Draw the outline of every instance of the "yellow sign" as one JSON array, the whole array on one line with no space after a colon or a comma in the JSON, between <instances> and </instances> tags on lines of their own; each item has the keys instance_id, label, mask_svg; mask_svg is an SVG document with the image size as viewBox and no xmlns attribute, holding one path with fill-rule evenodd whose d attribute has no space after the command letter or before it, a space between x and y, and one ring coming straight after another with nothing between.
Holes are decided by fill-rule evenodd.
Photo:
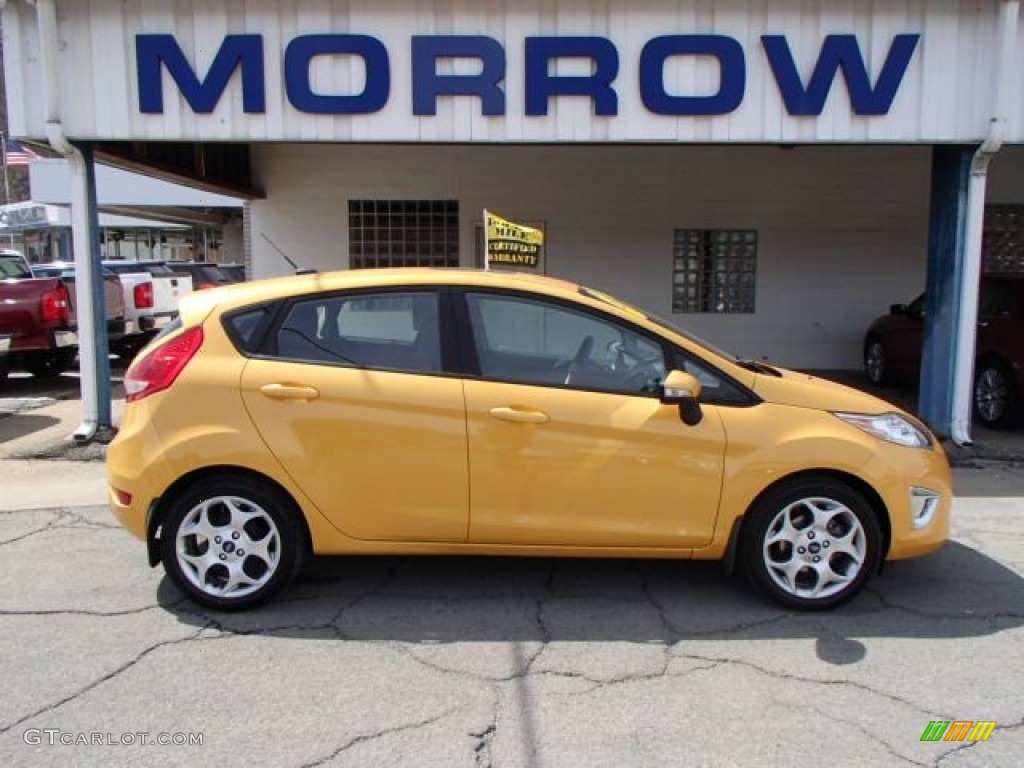
<instances>
[{"instance_id":1,"label":"yellow sign","mask_svg":"<svg viewBox=\"0 0 1024 768\"><path fill-rule=\"evenodd\" d=\"M534 269L539 266L541 252L544 242L544 234L541 230L513 223L485 210L484 214L485 228L485 257L487 266L497 264L524 267Z\"/></svg>"}]
</instances>

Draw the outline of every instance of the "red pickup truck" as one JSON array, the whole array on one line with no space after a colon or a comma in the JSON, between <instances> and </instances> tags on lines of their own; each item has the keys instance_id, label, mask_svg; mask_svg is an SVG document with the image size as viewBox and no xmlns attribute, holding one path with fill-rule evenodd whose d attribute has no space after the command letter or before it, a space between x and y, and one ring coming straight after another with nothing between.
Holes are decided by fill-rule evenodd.
<instances>
[{"instance_id":1,"label":"red pickup truck","mask_svg":"<svg viewBox=\"0 0 1024 768\"><path fill-rule=\"evenodd\" d=\"M54 377L71 367L77 354L78 341L72 282L60 277L35 277L23 256L18 251L0 251L0 336L10 336L7 358L0 365L0 376L6 375L7 367L20 367L36 377ZM123 305L119 287L115 285L106 290L108 329L116 335L120 324L120 334L124 334Z\"/></svg>"}]
</instances>

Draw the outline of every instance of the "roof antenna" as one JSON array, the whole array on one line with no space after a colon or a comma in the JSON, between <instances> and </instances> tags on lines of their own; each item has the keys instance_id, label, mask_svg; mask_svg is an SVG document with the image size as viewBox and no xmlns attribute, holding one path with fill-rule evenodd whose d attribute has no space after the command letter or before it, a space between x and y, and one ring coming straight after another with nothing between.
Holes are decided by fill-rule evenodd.
<instances>
[{"instance_id":1,"label":"roof antenna","mask_svg":"<svg viewBox=\"0 0 1024 768\"><path fill-rule=\"evenodd\" d=\"M260 233L262 238L268 242L293 269L296 275L316 274L318 270L311 268L301 268L280 248L264 233Z\"/></svg>"}]
</instances>

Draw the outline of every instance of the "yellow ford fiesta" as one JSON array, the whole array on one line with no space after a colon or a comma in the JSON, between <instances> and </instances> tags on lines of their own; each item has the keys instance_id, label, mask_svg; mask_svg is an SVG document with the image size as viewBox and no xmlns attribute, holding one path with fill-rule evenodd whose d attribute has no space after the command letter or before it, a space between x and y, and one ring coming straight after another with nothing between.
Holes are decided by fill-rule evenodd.
<instances>
[{"instance_id":1,"label":"yellow ford fiesta","mask_svg":"<svg viewBox=\"0 0 1024 768\"><path fill-rule=\"evenodd\" d=\"M197 603L225 610L261 603L288 584L309 554L470 554L721 559L741 565L755 585L788 608L827 609L853 597L885 560L921 555L940 547L950 532L951 478L941 446L921 423L876 398L829 382L724 355L669 324L584 287L547 278L504 273L422 269L353 271L261 281L192 294L181 303L180 318L143 352L126 374L127 405L121 430L108 451L110 502L117 519L147 544L152 566L162 561L170 578Z\"/></svg>"}]
</instances>

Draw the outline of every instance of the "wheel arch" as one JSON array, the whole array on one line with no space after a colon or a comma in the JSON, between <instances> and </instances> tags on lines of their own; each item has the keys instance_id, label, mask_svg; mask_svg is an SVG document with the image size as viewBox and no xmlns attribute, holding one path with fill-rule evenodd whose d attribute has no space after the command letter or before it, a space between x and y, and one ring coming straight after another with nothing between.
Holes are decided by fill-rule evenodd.
<instances>
[{"instance_id":1,"label":"wheel arch","mask_svg":"<svg viewBox=\"0 0 1024 768\"><path fill-rule=\"evenodd\" d=\"M880 562L884 562L891 546L891 524L889 511L880 494L869 484L861 478L845 471L827 468L817 468L798 471L779 478L761 490L751 501L744 512L734 521L726 554L723 560L727 573L732 574L734 572L745 527L750 518L750 513L761 501L767 495L783 485L794 482L824 478L835 480L846 484L862 495L868 503L877 519L882 533L882 550Z\"/></svg>"},{"instance_id":2,"label":"wheel arch","mask_svg":"<svg viewBox=\"0 0 1024 768\"><path fill-rule=\"evenodd\" d=\"M147 519L146 540L149 565L156 567L161 561L159 539L160 529L169 508L174 501L190 484L219 475L242 476L271 487L288 500L301 523L300 529L304 538L304 545L307 552L312 551L312 540L308 522L300 506L292 495L286 488L269 476L246 467L225 464L205 467L194 470L176 479L159 498L151 504Z\"/></svg>"}]
</instances>

